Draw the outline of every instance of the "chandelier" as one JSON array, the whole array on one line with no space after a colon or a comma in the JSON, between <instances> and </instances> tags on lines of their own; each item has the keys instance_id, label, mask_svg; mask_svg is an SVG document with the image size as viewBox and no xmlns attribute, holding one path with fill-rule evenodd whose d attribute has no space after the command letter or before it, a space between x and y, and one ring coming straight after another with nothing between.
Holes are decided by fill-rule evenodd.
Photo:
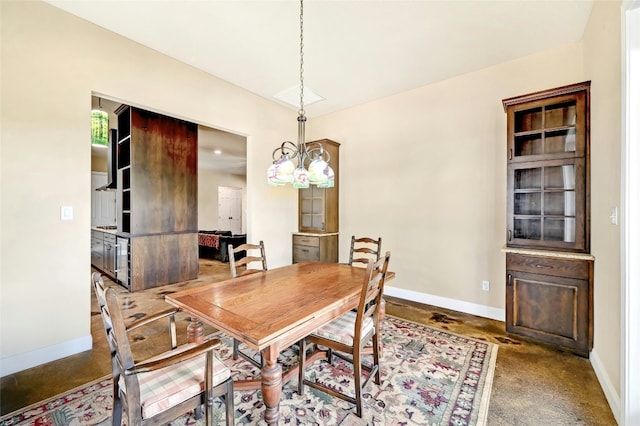
<instances>
[{"instance_id":1,"label":"chandelier","mask_svg":"<svg viewBox=\"0 0 640 426\"><path fill-rule=\"evenodd\" d=\"M309 188L310 184L315 185L320 188L330 188L334 186L334 172L329 165L330 155L321 144L316 142L308 144L305 141L305 130L306 118L304 108L304 72L303 49L304 45L303 28L303 0L300 0L300 106L297 119L298 123L298 138L297 145L290 141L285 141L272 152L273 163L267 169L267 178L269 185L280 186L287 184L292 184L294 188Z\"/></svg>"}]
</instances>

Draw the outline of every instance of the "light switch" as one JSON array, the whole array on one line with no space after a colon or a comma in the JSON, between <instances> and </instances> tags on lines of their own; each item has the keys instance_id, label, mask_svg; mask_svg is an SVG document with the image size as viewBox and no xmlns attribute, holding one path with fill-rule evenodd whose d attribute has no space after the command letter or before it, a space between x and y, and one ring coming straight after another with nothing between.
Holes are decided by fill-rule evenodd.
<instances>
[{"instance_id":1,"label":"light switch","mask_svg":"<svg viewBox=\"0 0 640 426\"><path fill-rule=\"evenodd\" d=\"M610 220L612 224L617 225L618 223L618 211L617 207L613 207L611 211Z\"/></svg>"},{"instance_id":2,"label":"light switch","mask_svg":"<svg viewBox=\"0 0 640 426\"><path fill-rule=\"evenodd\" d=\"M64 221L65 220L72 220L73 218L73 207L71 206L61 206L60 211L60 219Z\"/></svg>"}]
</instances>

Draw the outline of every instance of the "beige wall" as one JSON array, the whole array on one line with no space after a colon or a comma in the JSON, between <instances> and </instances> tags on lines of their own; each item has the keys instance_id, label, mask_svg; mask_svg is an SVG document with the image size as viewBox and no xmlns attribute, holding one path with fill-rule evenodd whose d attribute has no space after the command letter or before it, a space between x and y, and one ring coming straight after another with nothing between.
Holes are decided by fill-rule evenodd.
<instances>
[{"instance_id":1,"label":"beige wall","mask_svg":"<svg viewBox=\"0 0 640 426\"><path fill-rule=\"evenodd\" d=\"M586 78L592 80L591 97L591 227L592 231L591 246L595 259L595 319L594 348L592 360L615 413L619 404L620 380L621 333L620 320L621 315L620 282L620 226L612 224L609 217L612 208L621 206L620 192L621 148L621 90L620 1L597 1L594 6L583 38Z\"/></svg>"},{"instance_id":2,"label":"beige wall","mask_svg":"<svg viewBox=\"0 0 640 426\"><path fill-rule=\"evenodd\" d=\"M247 136L249 151L247 185L249 221L247 227L248 234L270 242L269 264L274 267L291 262L290 233L296 231L296 192L292 188L267 188L264 177L273 146L284 139L294 139L297 131L295 113L220 80L38 1L1 1L1 71L2 75L1 146L1 217L0 350L2 374L33 365L90 347L90 173L91 169L90 114L92 92L156 111ZM60 222L60 208L63 204L74 207L74 220Z\"/></svg>"},{"instance_id":3,"label":"beige wall","mask_svg":"<svg viewBox=\"0 0 640 426\"><path fill-rule=\"evenodd\" d=\"M592 121L592 245L596 260L596 354L602 365L601 381L610 381L614 393L619 392L619 262L617 228L607 223L610 207L619 206L619 60L618 3L597 2L584 40L309 121L308 139L330 138L340 142L340 261L346 260L350 235L382 235L384 249L392 251L391 267L398 275L388 290L418 300L491 316L504 315L504 271L506 159L506 117L500 101L504 98L592 79L593 94ZM270 241L269 263L274 267L291 262L290 233L297 229L295 189L266 187L264 176L273 145L296 136L295 113L39 2L2 2L1 251L1 365L42 349L57 348L89 335L89 269L90 175L89 116L91 92L247 136L248 143L247 210L249 239ZM60 205L74 205L75 219L67 223L59 220ZM481 280L491 281L491 291L481 291Z\"/></svg>"},{"instance_id":4,"label":"beige wall","mask_svg":"<svg viewBox=\"0 0 640 426\"><path fill-rule=\"evenodd\" d=\"M505 244L506 214L506 116L501 102L504 98L583 81L582 46L576 43L451 79L316 119L308 126L314 138L327 137L341 142L341 214L341 256L344 261L348 253L348 235L380 235L383 240L383 249L392 251L390 268L398 273L387 292L475 313L504 318L504 298L505 255L501 250ZM482 280L490 280L491 291L482 291Z\"/></svg>"}]
</instances>

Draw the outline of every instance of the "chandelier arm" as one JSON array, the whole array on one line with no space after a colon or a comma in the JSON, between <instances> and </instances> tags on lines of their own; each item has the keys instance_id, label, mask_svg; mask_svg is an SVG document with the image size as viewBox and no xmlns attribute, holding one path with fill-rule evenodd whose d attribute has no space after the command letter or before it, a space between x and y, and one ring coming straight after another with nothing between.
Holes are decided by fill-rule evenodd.
<instances>
[{"instance_id":1,"label":"chandelier arm","mask_svg":"<svg viewBox=\"0 0 640 426\"><path fill-rule=\"evenodd\" d=\"M275 162L281 159L286 156L293 157L298 155L298 148L293 142L289 141L284 141L281 145L274 150L272 154L273 161ZM276 157L277 152L280 154Z\"/></svg>"}]
</instances>

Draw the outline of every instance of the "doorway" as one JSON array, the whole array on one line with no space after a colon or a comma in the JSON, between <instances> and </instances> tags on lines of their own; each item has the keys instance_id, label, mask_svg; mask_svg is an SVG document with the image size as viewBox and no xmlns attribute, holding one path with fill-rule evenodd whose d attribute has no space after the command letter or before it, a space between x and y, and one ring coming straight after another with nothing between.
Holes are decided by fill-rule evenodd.
<instances>
[{"instance_id":1,"label":"doorway","mask_svg":"<svg viewBox=\"0 0 640 426\"><path fill-rule=\"evenodd\" d=\"M219 204L218 209L218 228L224 230L231 230L234 235L242 234L242 190L238 188L220 186L218 189L218 200Z\"/></svg>"}]
</instances>

